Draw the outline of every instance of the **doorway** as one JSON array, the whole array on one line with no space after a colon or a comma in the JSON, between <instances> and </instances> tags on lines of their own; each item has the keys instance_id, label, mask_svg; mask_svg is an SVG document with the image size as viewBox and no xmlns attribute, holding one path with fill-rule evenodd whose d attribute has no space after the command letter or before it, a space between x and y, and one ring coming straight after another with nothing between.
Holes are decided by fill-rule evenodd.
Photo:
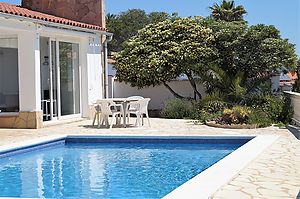
<instances>
[{"instance_id":1,"label":"doorway","mask_svg":"<svg viewBox=\"0 0 300 199\"><path fill-rule=\"evenodd\" d=\"M46 121L56 120L68 116L73 115L80 114L80 87L79 52L79 44L68 42L60 41L45 37L41 37L40 41L41 63L41 103L43 111L43 120Z\"/></svg>"}]
</instances>

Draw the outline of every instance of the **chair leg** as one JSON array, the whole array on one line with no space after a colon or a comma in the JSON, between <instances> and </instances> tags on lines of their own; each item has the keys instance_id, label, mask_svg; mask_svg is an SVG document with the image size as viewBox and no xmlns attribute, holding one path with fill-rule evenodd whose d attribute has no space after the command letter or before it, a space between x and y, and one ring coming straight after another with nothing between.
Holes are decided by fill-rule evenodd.
<instances>
[{"instance_id":1,"label":"chair leg","mask_svg":"<svg viewBox=\"0 0 300 199\"><path fill-rule=\"evenodd\" d=\"M99 129L101 125L100 124L100 118L101 120L100 116L101 118L100 114L97 114L97 119L98 127Z\"/></svg>"},{"instance_id":2,"label":"chair leg","mask_svg":"<svg viewBox=\"0 0 300 199\"><path fill-rule=\"evenodd\" d=\"M114 121L116 117L116 114L113 114L112 116L111 125L110 123L110 128L112 128Z\"/></svg>"},{"instance_id":3,"label":"chair leg","mask_svg":"<svg viewBox=\"0 0 300 199\"><path fill-rule=\"evenodd\" d=\"M139 125L138 124L138 116L136 116L135 126Z\"/></svg>"},{"instance_id":4,"label":"chair leg","mask_svg":"<svg viewBox=\"0 0 300 199\"><path fill-rule=\"evenodd\" d=\"M101 125L103 125L107 127L108 125L108 120L107 115L101 115L101 117L100 121Z\"/></svg>"},{"instance_id":5,"label":"chair leg","mask_svg":"<svg viewBox=\"0 0 300 199\"><path fill-rule=\"evenodd\" d=\"M127 119L127 123L131 122L130 121L130 113L129 113L126 115Z\"/></svg>"},{"instance_id":6,"label":"chair leg","mask_svg":"<svg viewBox=\"0 0 300 199\"><path fill-rule=\"evenodd\" d=\"M105 115L101 115L100 121L102 126L103 124L104 126L105 120Z\"/></svg>"},{"instance_id":7,"label":"chair leg","mask_svg":"<svg viewBox=\"0 0 300 199\"><path fill-rule=\"evenodd\" d=\"M137 115L138 127L141 127L141 122L142 116L139 114Z\"/></svg>"},{"instance_id":8,"label":"chair leg","mask_svg":"<svg viewBox=\"0 0 300 199\"><path fill-rule=\"evenodd\" d=\"M119 117L120 116L116 115L116 125L120 124L119 123Z\"/></svg>"},{"instance_id":9,"label":"chair leg","mask_svg":"<svg viewBox=\"0 0 300 199\"><path fill-rule=\"evenodd\" d=\"M146 115L148 122L148 126L151 127L150 122L149 116L147 112Z\"/></svg>"},{"instance_id":10,"label":"chair leg","mask_svg":"<svg viewBox=\"0 0 300 199\"><path fill-rule=\"evenodd\" d=\"M94 126L95 125L95 121L97 116L97 113L95 113L94 116L92 126Z\"/></svg>"}]
</instances>

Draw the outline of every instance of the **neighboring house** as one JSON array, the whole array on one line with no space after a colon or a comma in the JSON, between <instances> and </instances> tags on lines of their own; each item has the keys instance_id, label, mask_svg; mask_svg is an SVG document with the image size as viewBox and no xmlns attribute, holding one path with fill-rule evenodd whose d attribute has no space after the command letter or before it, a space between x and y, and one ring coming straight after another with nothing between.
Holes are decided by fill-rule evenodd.
<instances>
[{"instance_id":1,"label":"neighboring house","mask_svg":"<svg viewBox=\"0 0 300 199\"><path fill-rule=\"evenodd\" d=\"M297 73L295 72L289 72L287 73L281 73L280 78L280 84L281 90L286 91L291 91L293 86L298 78Z\"/></svg>"},{"instance_id":2,"label":"neighboring house","mask_svg":"<svg viewBox=\"0 0 300 199\"><path fill-rule=\"evenodd\" d=\"M107 41L111 39L111 34L106 32L103 0L95 0L88 3L72 3L68 1L52 0L23 0L23 7L6 3L0 3L0 127L11 128L40 128L45 121L59 120L76 117L89 117L93 101L104 97L104 72L107 65L106 52Z\"/></svg>"}]
</instances>

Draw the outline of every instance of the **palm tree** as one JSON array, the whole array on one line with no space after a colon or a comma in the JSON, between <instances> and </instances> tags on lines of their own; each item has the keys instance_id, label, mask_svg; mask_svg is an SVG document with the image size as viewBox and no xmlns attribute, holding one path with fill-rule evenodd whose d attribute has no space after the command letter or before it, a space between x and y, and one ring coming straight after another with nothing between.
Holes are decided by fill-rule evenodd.
<instances>
[{"instance_id":1,"label":"palm tree","mask_svg":"<svg viewBox=\"0 0 300 199\"><path fill-rule=\"evenodd\" d=\"M203 83L206 87L206 93L209 95L214 95L217 93L221 98L227 102L235 103L239 104L243 102L246 97L254 93L263 92L261 86L270 79L270 73L257 74L257 76L251 78L246 75L243 71L238 71L234 73L226 71L219 67L215 65L213 66L204 67L198 72L199 78L199 82Z\"/></svg>"},{"instance_id":2,"label":"palm tree","mask_svg":"<svg viewBox=\"0 0 300 199\"><path fill-rule=\"evenodd\" d=\"M239 5L240 6L235 6L234 0L223 0L221 5L220 3L220 5L216 3L213 6L209 7L211 10L211 16L212 18L217 20L232 21L242 21L243 19L243 15L247 13L243 6Z\"/></svg>"}]
</instances>

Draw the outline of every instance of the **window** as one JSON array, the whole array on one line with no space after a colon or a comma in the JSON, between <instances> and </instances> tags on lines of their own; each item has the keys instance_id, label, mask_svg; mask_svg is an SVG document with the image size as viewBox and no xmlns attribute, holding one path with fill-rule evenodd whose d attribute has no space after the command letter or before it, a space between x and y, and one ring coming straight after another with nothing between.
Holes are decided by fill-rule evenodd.
<instances>
[{"instance_id":1,"label":"window","mask_svg":"<svg viewBox=\"0 0 300 199\"><path fill-rule=\"evenodd\" d=\"M18 43L17 38L6 38L0 37L0 112L19 112L19 91L18 70Z\"/></svg>"}]
</instances>

